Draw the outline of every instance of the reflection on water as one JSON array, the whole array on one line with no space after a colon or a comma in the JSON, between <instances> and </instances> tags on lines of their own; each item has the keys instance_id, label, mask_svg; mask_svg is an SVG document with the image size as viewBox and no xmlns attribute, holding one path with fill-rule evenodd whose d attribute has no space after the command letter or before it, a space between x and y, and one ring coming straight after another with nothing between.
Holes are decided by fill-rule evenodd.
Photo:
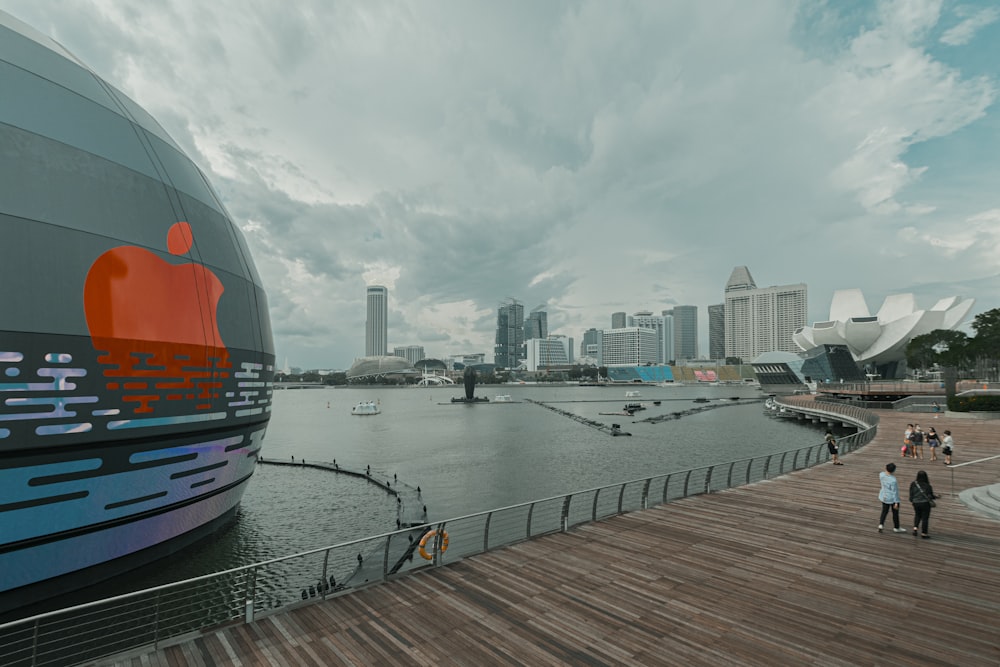
<instances>
[{"instance_id":1,"label":"reflection on water","mask_svg":"<svg viewBox=\"0 0 1000 667\"><path fill-rule=\"evenodd\" d=\"M454 517L622 481L785 450L822 441L822 430L806 423L764 417L758 391L743 386L642 387L640 399L648 408L632 417L599 415L625 406L624 388L528 386L502 388L516 402L478 405L450 404L450 396L461 394L462 388L284 390L275 393L272 418L262 454L267 458L302 459L332 462L360 471L370 466L374 474L421 487L431 521ZM379 487L353 477L314 469L259 465L246 493L236 522L213 538L103 588L103 597L395 530L396 500ZM556 402L560 409L605 423L619 423L634 436L619 439L524 400ZM651 425L640 419L705 405L693 401L707 396L721 408ZM362 400L379 400L383 412L377 416L351 416L351 407ZM493 396L489 388L476 394Z\"/></svg>"}]
</instances>

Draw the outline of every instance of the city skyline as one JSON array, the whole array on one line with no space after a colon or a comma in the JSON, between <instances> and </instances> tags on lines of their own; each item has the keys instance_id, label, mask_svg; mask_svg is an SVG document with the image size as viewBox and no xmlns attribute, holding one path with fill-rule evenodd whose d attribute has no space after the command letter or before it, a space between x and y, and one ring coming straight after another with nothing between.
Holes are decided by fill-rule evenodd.
<instances>
[{"instance_id":1,"label":"city skyline","mask_svg":"<svg viewBox=\"0 0 1000 667\"><path fill-rule=\"evenodd\" d=\"M81 0L56 6L31 0L0 0L0 8L51 36L152 114L203 171L246 239L267 293L277 357L303 368L346 368L365 353L365 285L388 288L389 345L421 345L433 356L493 351L497 304L512 295L530 307L544 303L549 331L579 339L590 328L607 329L612 312L664 311L684 304L698 306L698 356L708 354L708 306L723 302L722 287L732 266L749 265L760 285L809 285L808 323L824 320L835 290L858 288L876 304L890 294L913 293L921 308L954 294L976 299L975 313L1000 307L1000 162L1000 8L990 1L760 2L462 4L434 2L299 3L172 0L138 5L121 0Z\"/></svg>"}]
</instances>

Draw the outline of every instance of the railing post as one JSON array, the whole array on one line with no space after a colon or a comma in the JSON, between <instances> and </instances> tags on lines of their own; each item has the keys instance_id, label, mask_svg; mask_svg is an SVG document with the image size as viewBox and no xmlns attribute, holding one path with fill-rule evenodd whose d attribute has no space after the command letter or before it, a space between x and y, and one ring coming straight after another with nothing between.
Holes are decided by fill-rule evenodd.
<instances>
[{"instance_id":1,"label":"railing post","mask_svg":"<svg viewBox=\"0 0 1000 667\"><path fill-rule=\"evenodd\" d=\"M756 459L752 458L748 461L746 472L746 484L750 484L750 475L753 462Z\"/></svg>"},{"instance_id":2,"label":"railing post","mask_svg":"<svg viewBox=\"0 0 1000 667\"><path fill-rule=\"evenodd\" d=\"M324 584L322 596L325 600L327 589L326 584L328 581L328 563L330 551L328 548L325 552L324 557L322 580Z\"/></svg>"},{"instance_id":3,"label":"railing post","mask_svg":"<svg viewBox=\"0 0 1000 667\"><path fill-rule=\"evenodd\" d=\"M526 525L526 533L525 538L531 538L531 527L533 512L535 505L533 501L529 507Z\"/></svg>"},{"instance_id":4,"label":"railing post","mask_svg":"<svg viewBox=\"0 0 1000 667\"><path fill-rule=\"evenodd\" d=\"M618 507L617 511L620 515L623 511L623 500L626 487L626 484L623 483L620 490L619 494L618 503Z\"/></svg>"},{"instance_id":5,"label":"railing post","mask_svg":"<svg viewBox=\"0 0 1000 667\"><path fill-rule=\"evenodd\" d=\"M784 461L787 455L787 451L782 453L782 456L779 465L779 475L784 473Z\"/></svg>"},{"instance_id":6,"label":"railing post","mask_svg":"<svg viewBox=\"0 0 1000 667\"><path fill-rule=\"evenodd\" d=\"M492 511L488 512L484 528L484 532L483 551L486 552L489 550L489 531L493 513Z\"/></svg>"},{"instance_id":7,"label":"railing post","mask_svg":"<svg viewBox=\"0 0 1000 667\"><path fill-rule=\"evenodd\" d=\"M643 487L641 501L641 506L643 510L648 509L648 493L652 478L648 478L645 482Z\"/></svg>"},{"instance_id":8,"label":"railing post","mask_svg":"<svg viewBox=\"0 0 1000 667\"><path fill-rule=\"evenodd\" d=\"M256 568L250 570L248 574L245 595L244 623L249 624L254 621L254 602L255 592Z\"/></svg>"},{"instance_id":9,"label":"railing post","mask_svg":"<svg viewBox=\"0 0 1000 667\"><path fill-rule=\"evenodd\" d=\"M668 503L668 489L670 480L672 476L672 473L668 474L665 480L663 490L663 496L662 503L664 504Z\"/></svg>"},{"instance_id":10,"label":"railing post","mask_svg":"<svg viewBox=\"0 0 1000 667\"><path fill-rule=\"evenodd\" d=\"M600 491L599 487L595 492L594 497L592 508L592 521L596 522L597 518L597 507Z\"/></svg>"},{"instance_id":11,"label":"railing post","mask_svg":"<svg viewBox=\"0 0 1000 667\"><path fill-rule=\"evenodd\" d=\"M707 472L705 477L704 488L704 493L707 494L711 492L711 479L714 468L714 466L710 466Z\"/></svg>"},{"instance_id":12,"label":"railing post","mask_svg":"<svg viewBox=\"0 0 1000 667\"><path fill-rule=\"evenodd\" d=\"M689 482L692 470L688 470L686 476L685 476L683 496L684 498L688 497L688 490Z\"/></svg>"},{"instance_id":13,"label":"railing post","mask_svg":"<svg viewBox=\"0 0 1000 667\"><path fill-rule=\"evenodd\" d=\"M768 479L769 467L770 461L773 455L768 455L766 459L764 464L763 475L762 479Z\"/></svg>"},{"instance_id":14,"label":"railing post","mask_svg":"<svg viewBox=\"0 0 1000 667\"><path fill-rule=\"evenodd\" d=\"M562 532L568 531L569 523L569 513L570 503L572 496L571 494L565 497L562 510L561 522L562 524Z\"/></svg>"},{"instance_id":15,"label":"railing post","mask_svg":"<svg viewBox=\"0 0 1000 667\"><path fill-rule=\"evenodd\" d=\"M389 561L390 546L391 540L391 535L387 535L386 538L383 556L382 573L382 578L383 582L388 581Z\"/></svg>"},{"instance_id":16,"label":"railing post","mask_svg":"<svg viewBox=\"0 0 1000 667\"><path fill-rule=\"evenodd\" d=\"M726 488L732 488L732 475L735 464L734 460L730 465L727 477L727 484Z\"/></svg>"}]
</instances>

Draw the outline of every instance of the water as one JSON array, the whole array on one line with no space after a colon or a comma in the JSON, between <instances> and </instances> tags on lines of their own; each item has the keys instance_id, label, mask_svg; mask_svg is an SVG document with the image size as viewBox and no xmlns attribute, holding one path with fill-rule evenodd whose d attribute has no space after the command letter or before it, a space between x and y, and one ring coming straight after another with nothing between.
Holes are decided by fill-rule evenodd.
<instances>
[{"instance_id":1,"label":"water","mask_svg":"<svg viewBox=\"0 0 1000 667\"><path fill-rule=\"evenodd\" d=\"M463 395L463 388L349 388L276 391L272 417L262 454L265 458L325 461L361 471L370 465L373 474L420 487L431 520L445 519L613 483L821 443L823 434L819 427L791 420L765 418L758 390L743 386L640 387L642 401L648 408L632 417L599 415L621 410L626 402L624 387L522 386L477 388L477 396L512 395L513 404L450 404L450 397ZM307 468L259 465L235 521L227 530L173 558L136 571L67 601L63 604L113 595L395 530L396 498L362 479ZM617 422L633 437L614 437L525 400L546 402L560 409L610 425ZM644 418L712 405L713 409L661 423L641 423ZM376 416L351 416L350 410L358 401L379 400L383 414ZM698 397L709 398L709 403L693 402Z\"/></svg>"}]
</instances>

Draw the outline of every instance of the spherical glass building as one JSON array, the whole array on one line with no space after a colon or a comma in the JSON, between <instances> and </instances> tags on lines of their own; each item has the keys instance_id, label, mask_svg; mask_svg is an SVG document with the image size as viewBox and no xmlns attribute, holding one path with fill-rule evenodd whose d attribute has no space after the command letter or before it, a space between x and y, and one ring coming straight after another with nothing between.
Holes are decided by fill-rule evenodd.
<instances>
[{"instance_id":1,"label":"spherical glass building","mask_svg":"<svg viewBox=\"0 0 1000 667\"><path fill-rule=\"evenodd\" d=\"M0 472L4 497L0 507L0 613L171 553L232 518L253 470L269 416L274 359L266 296L243 238L203 174L149 114L58 44L0 11L0 314Z\"/></svg>"}]
</instances>

